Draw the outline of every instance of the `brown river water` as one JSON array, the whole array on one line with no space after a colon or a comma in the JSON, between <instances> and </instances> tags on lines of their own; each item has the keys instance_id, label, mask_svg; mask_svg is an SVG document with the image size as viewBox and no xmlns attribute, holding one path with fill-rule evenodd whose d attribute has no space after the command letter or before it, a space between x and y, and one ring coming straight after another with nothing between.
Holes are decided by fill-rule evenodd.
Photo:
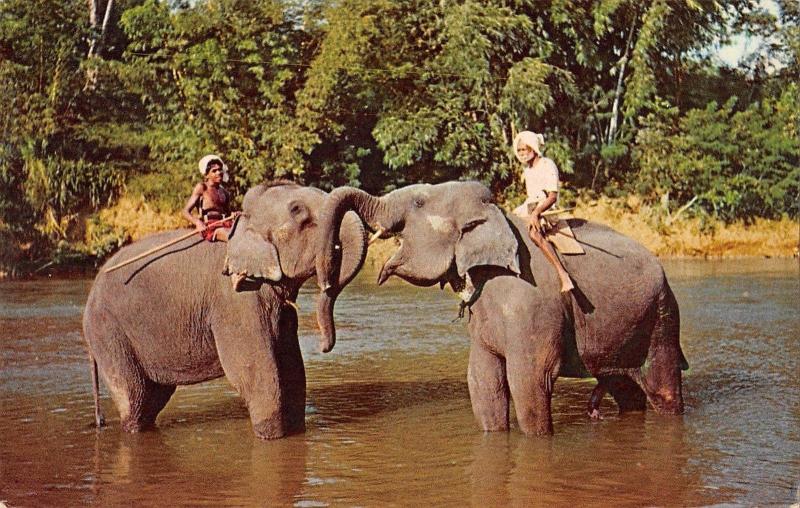
<instances>
[{"instance_id":1,"label":"brown river water","mask_svg":"<svg viewBox=\"0 0 800 508\"><path fill-rule=\"evenodd\" d=\"M305 434L268 443L253 437L245 406L224 379L179 389L157 420L158 430L133 435L120 432L118 416L106 390L102 388L102 403L110 426L95 432L89 368L81 336L81 316L91 279L0 282L0 500L10 507L31 506L590 506L792 505L800 502L800 283L797 260L754 260L750 261L672 261L664 264L681 308L683 348L692 368L683 377L687 411L680 417L659 416L652 412L618 415L610 397L602 401L603 421L591 421L584 412L594 381L559 379L553 402L555 436L545 438L524 437L515 427L509 433L482 434L472 417L465 377L469 345L465 320L456 322L457 302L451 293L392 281L378 288L373 271L363 271L339 299L336 310L339 338L333 353L315 353L317 339L313 315L315 287L307 284L300 297L300 338L307 369L308 387Z\"/></svg>"}]
</instances>

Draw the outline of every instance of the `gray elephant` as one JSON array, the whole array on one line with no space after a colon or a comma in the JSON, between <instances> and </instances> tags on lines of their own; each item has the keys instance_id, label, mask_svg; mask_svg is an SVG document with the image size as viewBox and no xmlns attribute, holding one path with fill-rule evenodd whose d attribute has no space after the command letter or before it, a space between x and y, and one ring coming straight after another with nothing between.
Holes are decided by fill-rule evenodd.
<instances>
[{"instance_id":1,"label":"gray elephant","mask_svg":"<svg viewBox=\"0 0 800 508\"><path fill-rule=\"evenodd\" d=\"M320 255L316 263L319 288L334 291L340 261L334 248L339 242L339 225L346 211L353 210L380 236L399 235L401 248L382 266L378 283L394 275L420 286L448 284L463 297L462 311L469 307L471 344L468 382L474 414L485 431L509 429L509 401L513 397L520 429L527 434L552 434L551 396L557 376L594 377L599 381L589 400L589 412L596 415L599 403L608 390L621 411L645 409L648 400L659 413L678 414L683 412L681 370L687 367L679 342L679 309L659 261L641 245L607 227L574 218L568 222L587 253L563 258L577 289L562 298L556 273L529 239L523 220L506 217L492 202L490 191L478 182L451 182L435 185L412 185L378 198L353 188L336 188L321 215Z\"/></svg>"},{"instance_id":2,"label":"gray elephant","mask_svg":"<svg viewBox=\"0 0 800 508\"><path fill-rule=\"evenodd\" d=\"M293 303L303 282L313 275L318 230L317 215L328 196L322 191L285 182L275 182L250 188L244 199L243 209L226 244L190 239L112 272L101 269L90 291L83 318L83 328L92 366L97 424L103 425L98 398L98 367L120 414L122 428L132 433L153 426L156 418L178 386L198 383L225 375L246 402L256 436L268 440L304 430L305 373L297 335L297 315ZM328 352L336 342L332 313L337 294L361 268L367 246L363 224L354 214L343 225L342 257L343 267L334 289L320 296L317 310L322 336L321 350ZM185 234L183 230L152 235L120 250L105 265L112 266ZM237 287L222 272L247 276Z\"/></svg>"}]
</instances>

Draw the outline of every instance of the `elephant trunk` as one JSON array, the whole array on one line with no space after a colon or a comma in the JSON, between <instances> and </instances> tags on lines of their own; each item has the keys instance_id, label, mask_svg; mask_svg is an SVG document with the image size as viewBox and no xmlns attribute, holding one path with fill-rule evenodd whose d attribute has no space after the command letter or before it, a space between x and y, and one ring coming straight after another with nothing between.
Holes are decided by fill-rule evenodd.
<instances>
[{"instance_id":1,"label":"elephant trunk","mask_svg":"<svg viewBox=\"0 0 800 508\"><path fill-rule=\"evenodd\" d=\"M341 187L332 191L320 215L316 270L319 287L323 293L336 289L332 281L337 280L341 257L339 235L341 224L345 215L349 211L354 211L372 230L385 233L393 231L400 222L400 218L391 213L388 205L383 198L378 198L358 189L350 187Z\"/></svg>"},{"instance_id":2,"label":"elephant trunk","mask_svg":"<svg viewBox=\"0 0 800 508\"><path fill-rule=\"evenodd\" d=\"M321 335L320 350L325 353L331 351L336 341L336 333L333 316L333 310L336 299L342 290L357 274L363 265L366 256L367 246L366 234L362 220L353 213L343 213L337 223L340 227L337 231L337 248L332 248L336 253L335 273L331 273L328 280L336 283L329 283L327 287L322 286L317 303L317 320ZM325 229L318 226L318 234L322 234ZM317 250L317 257L321 251Z\"/></svg>"},{"instance_id":3,"label":"elephant trunk","mask_svg":"<svg viewBox=\"0 0 800 508\"><path fill-rule=\"evenodd\" d=\"M319 296L317 303L317 321L321 333L320 344L320 350L324 353L330 352L334 347L336 340L336 332L333 317L333 310L335 302L339 292L334 290L322 291Z\"/></svg>"}]
</instances>

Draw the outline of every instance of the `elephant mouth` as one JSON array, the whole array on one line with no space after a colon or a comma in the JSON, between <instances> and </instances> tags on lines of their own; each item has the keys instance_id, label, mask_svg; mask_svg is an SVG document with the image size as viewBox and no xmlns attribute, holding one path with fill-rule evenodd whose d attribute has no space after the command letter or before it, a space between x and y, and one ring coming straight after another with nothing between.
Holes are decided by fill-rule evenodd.
<instances>
[{"instance_id":1,"label":"elephant mouth","mask_svg":"<svg viewBox=\"0 0 800 508\"><path fill-rule=\"evenodd\" d=\"M247 271L232 267L230 263L226 261L221 275L229 277L234 291L239 292L250 290L258 290L262 284L270 282L277 282L273 274L268 275L247 273Z\"/></svg>"},{"instance_id":2,"label":"elephant mouth","mask_svg":"<svg viewBox=\"0 0 800 508\"><path fill-rule=\"evenodd\" d=\"M229 275L232 287L235 292L240 292L258 290L268 279L253 277L244 273L235 273Z\"/></svg>"},{"instance_id":3,"label":"elephant mouth","mask_svg":"<svg viewBox=\"0 0 800 508\"><path fill-rule=\"evenodd\" d=\"M417 249L407 243L401 236L399 248L384 262L378 276L377 284L382 285L391 277L395 276L413 285L420 287L428 287L448 282L456 275L455 258L451 253L444 253L442 257L434 257L440 261L428 263L424 260L420 261L420 256L416 255Z\"/></svg>"},{"instance_id":4,"label":"elephant mouth","mask_svg":"<svg viewBox=\"0 0 800 508\"><path fill-rule=\"evenodd\" d=\"M395 276L418 287L430 287L442 282L446 278L449 271L439 276L428 277L422 276L409 267L402 252L402 246L393 256L385 261L379 273L377 281L378 285L383 285L390 277Z\"/></svg>"}]
</instances>

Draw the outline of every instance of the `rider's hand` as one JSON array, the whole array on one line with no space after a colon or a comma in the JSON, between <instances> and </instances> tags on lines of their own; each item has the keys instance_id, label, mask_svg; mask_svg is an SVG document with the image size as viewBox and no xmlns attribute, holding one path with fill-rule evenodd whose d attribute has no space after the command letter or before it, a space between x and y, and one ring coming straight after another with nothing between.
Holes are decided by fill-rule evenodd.
<instances>
[{"instance_id":1,"label":"rider's hand","mask_svg":"<svg viewBox=\"0 0 800 508\"><path fill-rule=\"evenodd\" d=\"M539 213L531 213L530 220L529 229L533 231L539 232L540 234L543 232Z\"/></svg>"}]
</instances>

